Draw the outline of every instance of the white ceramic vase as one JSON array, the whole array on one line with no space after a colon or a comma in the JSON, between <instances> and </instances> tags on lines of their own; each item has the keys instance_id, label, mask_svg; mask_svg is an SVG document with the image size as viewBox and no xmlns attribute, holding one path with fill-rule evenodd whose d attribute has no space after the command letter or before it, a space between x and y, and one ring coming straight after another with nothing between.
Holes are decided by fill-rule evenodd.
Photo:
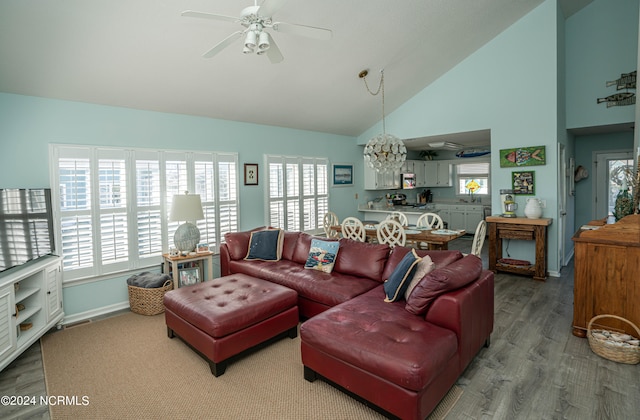
<instances>
[{"instance_id":1,"label":"white ceramic vase","mask_svg":"<svg viewBox=\"0 0 640 420\"><path fill-rule=\"evenodd\" d=\"M529 198L525 207L524 212L526 217L532 219L539 219L542 215L542 209L540 204L540 200L536 198Z\"/></svg>"}]
</instances>

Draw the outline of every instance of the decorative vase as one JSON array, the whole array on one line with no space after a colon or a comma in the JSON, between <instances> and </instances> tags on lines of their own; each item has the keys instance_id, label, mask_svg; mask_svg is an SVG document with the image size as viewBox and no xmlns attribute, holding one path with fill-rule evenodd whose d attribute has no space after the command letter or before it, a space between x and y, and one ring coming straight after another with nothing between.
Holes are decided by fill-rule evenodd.
<instances>
[{"instance_id":1,"label":"decorative vase","mask_svg":"<svg viewBox=\"0 0 640 420\"><path fill-rule=\"evenodd\" d=\"M539 219L542 215L542 209L540 204L540 200L536 198L528 198L527 201L524 212L526 217L532 219Z\"/></svg>"}]
</instances>

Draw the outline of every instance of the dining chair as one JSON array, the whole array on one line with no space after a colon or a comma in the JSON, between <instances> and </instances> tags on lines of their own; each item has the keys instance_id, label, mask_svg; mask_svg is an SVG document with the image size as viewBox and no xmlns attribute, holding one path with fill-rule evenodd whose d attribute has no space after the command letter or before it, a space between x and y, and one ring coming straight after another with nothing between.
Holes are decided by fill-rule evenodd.
<instances>
[{"instance_id":1,"label":"dining chair","mask_svg":"<svg viewBox=\"0 0 640 420\"><path fill-rule=\"evenodd\" d=\"M340 224L337 216L333 211L328 211L324 216L323 223L323 227L327 238L336 238L339 236L339 232L331 228L334 226L338 226Z\"/></svg>"},{"instance_id":2,"label":"dining chair","mask_svg":"<svg viewBox=\"0 0 640 420\"><path fill-rule=\"evenodd\" d=\"M416 227L428 227L432 229L441 229L444 227L444 223L441 217L437 214L428 212L421 215L418 219L416 223Z\"/></svg>"},{"instance_id":3,"label":"dining chair","mask_svg":"<svg viewBox=\"0 0 640 420\"><path fill-rule=\"evenodd\" d=\"M398 221L402 226L408 226L408 221L407 217L404 213L396 211L393 212L392 212L387 216L387 220L390 220L389 219Z\"/></svg>"},{"instance_id":4,"label":"dining chair","mask_svg":"<svg viewBox=\"0 0 640 420\"><path fill-rule=\"evenodd\" d=\"M341 225L342 235L343 237L351 239L362 242L365 242L366 238L366 232L363 223L358 219L354 217L348 217L343 220Z\"/></svg>"},{"instance_id":5,"label":"dining chair","mask_svg":"<svg viewBox=\"0 0 640 420\"><path fill-rule=\"evenodd\" d=\"M388 244L392 248L396 246L404 246L406 242L406 233L404 227L398 222L392 219L388 219L381 222L380 223L377 228L377 239L380 244Z\"/></svg>"},{"instance_id":6,"label":"dining chair","mask_svg":"<svg viewBox=\"0 0 640 420\"><path fill-rule=\"evenodd\" d=\"M442 219L438 214L428 212L421 215L418 219L416 223L417 228L427 227L433 229L433 230L437 229L441 229L444 227L444 223ZM422 249L426 245L428 248L428 244L420 242L416 242L417 248Z\"/></svg>"},{"instance_id":7,"label":"dining chair","mask_svg":"<svg viewBox=\"0 0 640 420\"><path fill-rule=\"evenodd\" d=\"M481 220L477 225L472 244L471 249L471 254L475 255L479 257L481 253L486 234L486 220Z\"/></svg>"}]
</instances>

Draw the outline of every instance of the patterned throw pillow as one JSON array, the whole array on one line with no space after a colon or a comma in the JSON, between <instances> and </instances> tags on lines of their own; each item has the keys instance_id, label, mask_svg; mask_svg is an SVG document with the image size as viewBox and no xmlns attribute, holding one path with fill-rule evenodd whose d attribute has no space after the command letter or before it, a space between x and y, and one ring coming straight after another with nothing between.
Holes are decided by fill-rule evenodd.
<instances>
[{"instance_id":1,"label":"patterned throw pillow","mask_svg":"<svg viewBox=\"0 0 640 420\"><path fill-rule=\"evenodd\" d=\"M416 267L422 259L416 253L413 248L410 252L407 253L396 267L390 277L385 281L383 286L386 296L384 300L386 302L394 302L404 297L405 292L415 272Z\"/></svg>"},{"instance_id":2,"label":"patterned throw pillow","mask_svg":"<svg viewBox=\"0 0 640 420\"><path fill-rule=\"evenodd\" d=\"M420 281L423 277L435 269L435 265L429 255L427 255L421 258L423 259L418 263L414 275L407 288L405 294L405 300L408 300L411 293L415 287Z\"/></svg>"},{"instance_id":3,"label":"patterned throw pillow","mask_svg":"<svg viewBox=\"0 0 640 420\"><path fill-rule=\"evenodd\" d=\"M279 229L267 229L269 230L256 231L252 232L250 238L248 251L245 260L279 261L281 259L283 239L283 231Z\"/></svg>"},{"instance_id":4,"label":"patterned throw pillow","mask_svg":"<svg viewBox=\"0 0 640 420\"><path fill-rule=\"evenodd\" d=\"M307 260L305 264L305 269L312 269L330 273L333 269L339 247L339 241L324 241L316 239L312 239Z\"/></svg>"}]
</instances>

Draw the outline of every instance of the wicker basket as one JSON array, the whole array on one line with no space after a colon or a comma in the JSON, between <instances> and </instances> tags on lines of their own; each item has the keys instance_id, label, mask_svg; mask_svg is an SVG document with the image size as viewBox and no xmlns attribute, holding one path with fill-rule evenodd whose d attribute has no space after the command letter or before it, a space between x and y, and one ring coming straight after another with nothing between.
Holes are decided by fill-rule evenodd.
<instances>
[{"instance_id":1,"label":"wicker basket","mask_svg":"<svg viewBox=\"0 0 640 420\"><path fill-rule=\"evenodd\" d=\"M165 293L173 288L172 281L168 279L161 288L145 288L128 285L130 308L132 312L143 315L156 315L164 312L165 310L163 300Z\"/></svg>"},{"instance_id":2,"label":"wicker basket","mask_svg":"<svg viewBox=\"0 0 640 420\"><path fill-rule=\"evenodd\" d=\"M632 364L636 364L640 363L640 347L636 346L628 347L624 347L614 346L611 342L592 336L592 324L597 320L603 318L612 318L620 320L632 326L636 333L636 338L640 338L640 329L632 322L624 318L614 315L605 314L596 316L591 319L587 328L587 335L590 346L593 352L606 359L621 363Z\"/></svg>"}]
</instances>

